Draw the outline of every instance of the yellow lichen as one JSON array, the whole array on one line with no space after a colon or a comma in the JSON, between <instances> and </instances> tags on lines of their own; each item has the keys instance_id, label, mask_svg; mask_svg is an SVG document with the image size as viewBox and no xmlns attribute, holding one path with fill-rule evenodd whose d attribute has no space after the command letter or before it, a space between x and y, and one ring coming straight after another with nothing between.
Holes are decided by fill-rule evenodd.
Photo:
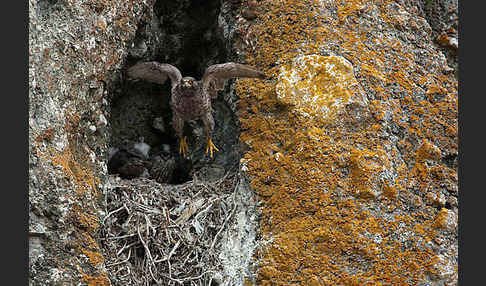
<instances>
[{"instance_id":1,"label":"yellow lichen","mask_svg":"<svg viewBox=\"0 0 486 286\"><path fill-rule=\"evenodd\" d=\"M350 63L342 57L334 56L324 57L317 55L310 55L297 58L291 65L283 65L276 88L277 98L281 103L292 105L294 110L297 112L325 118L334 119L339 109L343 108L345 104L350 102L351 97L358 98L353 100L361 100L356 88L357 82L354 77L352 67Z\"/></svg>"},{"instance_id":2,"label":"yellow lichen","mask_svg":"<svg viewBox=\"0 0 486 286\"><path fill-rule=\"evenodd\" d=\"M99 267L100 265L100 264L104 263L104 258L102 254L98 251L92 251L85 249L81 249L82 253L88 257L89 259L90 264L94 266L95 267Z\"/></svg>"},{"instance_id":3,"label":"yellow lichen","mask_svg":"<svg viewBox=\"0 0 486 286\"><path fill-rule=\"evenodd\" d=\"M73 150L73 146L71 144L61 152L52 149L47 153L42 153L44 157L47 157L50 161L56 165L61 166L64 173L66 177L72 180L75 184L77 193L81 195L86 192L88 192L92 195L98 196L99 192L97 188L97 184L99 183L99 178L95 174L93 169L88 166L86 161L77 160L77 159Z\"/></svg>"}]
</instances>

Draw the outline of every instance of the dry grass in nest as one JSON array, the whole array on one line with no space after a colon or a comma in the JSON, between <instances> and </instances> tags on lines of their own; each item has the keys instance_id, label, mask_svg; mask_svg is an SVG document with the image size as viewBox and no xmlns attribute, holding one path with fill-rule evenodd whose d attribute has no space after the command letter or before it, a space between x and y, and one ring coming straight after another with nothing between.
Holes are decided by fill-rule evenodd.
<instances>
[{"instance_id":1,"label":"dry grass in nest","mask_svg":"<svg viewBox=\"0 0 486 286\"><path fill-rule=\"evenodd\" d=\"M106 267L113 285L217 285L221 283L221 274L222 266L217 250L221 237L221 233L236 210L235 195L239 182L238 175L232 174L212 182L191 181L180 185L161 185L151 180L145 179L123 180L113 176L109 176L105 197L107 209L100 230L100 243L104 251Z\"/></svg>"}]
</instances>

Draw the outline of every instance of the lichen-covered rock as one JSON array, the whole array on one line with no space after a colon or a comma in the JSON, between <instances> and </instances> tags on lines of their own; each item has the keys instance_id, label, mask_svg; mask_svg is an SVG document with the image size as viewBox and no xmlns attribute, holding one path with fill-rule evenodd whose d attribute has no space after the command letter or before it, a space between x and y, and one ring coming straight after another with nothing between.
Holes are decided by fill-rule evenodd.
<instances>
[{"instance_id":1,"label":"lichen-covered rock","mask_svg":"<svg viewBox=\"0 0 486 286\"><path fill-rule=\"evenodd\" d=\"M342 57L334 56L323 57L319 55L307 55L298 58L290 65L283 65L276 87L277 97L280 103L284 104L293 105L292 110L300 113L306 116L320 117L329 121L335 121L339 120L338 114L342 114L346 106L352 103L359 104L366 104L366 100L360 92L353 70L351 63Z\"/></svg>"},{"instance_id":2,"label":"lichen-covered rock","mask_svg":"<svg viewBox=\"0 0 486 286\"><path fill-rule=\"evenodd\" d=\"M138 22L153 5L155 1L43 1L29 0L29 246L29 285L111 285L105 270L103 255L95 236L100 227L99 218L103 213L101 201L102 178L106 175L107 129L108 107L107 90L118 73L127 53L127 47L135 35Z\"/></svg>"},{"instance_id":3,"label":"lichen-covered rock","mask_svg":"<svg viewBox=\"0 0 486 286\"><path fill-rule=\"evenodd\" d=\"M444 229L449 231L453 231L457 226L458 220L457 214L450 210L445 208L442 208L440 212L437 215L434 222L434 226L438 228Z\"/></svg>"},{"instance_id":4,"label":"lichen-covered rock","mask_svg":"<svg viewBox=\"0 0 486 286\"><path fill-rule=\"evenodd\" d=\"M432 1L419 1L415 3L406 3L405 5L409 6L409 9L419 8L419 14L427 20L431 27L432 31L431 37L439 46L441 50L447 58L448 64L455 72L457 78L458 64L458 51L459 47L458 45L459 33L458 35L459 25L458 0L434 0Z\"/></svg>"},{"instance_id":5,"label":"lichen-covered rock","mask_svg":"<svg viewBox=\"0 0 486 286\"><path fill-rule=\"evenodd\" d=\"M322 285L356 285L373 284L396 285L436 285L457 283L457 231L452 214L456 214L457 182L457 83L447 58L436 44L432 28L415 2L399 1L324 1L287 0L283 1L261 1L255 10L256 20L247 28L256 40L247 48L248 62L262 69L275 80L256 84L238 80L237 91L241 98L240 102L242 129L241 140L250 147L241 162L252 180L250 184L260 196L262 203L261 236L266 242L255 255L262 267L255 282L260 285L281 284L307 284L315 280ZM333 103L334 96L346 100L343 92L326 92L336 86L342 91L355 87L356 102L342 105ZM324 60L339 58L346 63L340 71L348 77L344 79L329 73ZM338 109L336 116L326 117L327 99Z\"/></svg>"}]
</instances>

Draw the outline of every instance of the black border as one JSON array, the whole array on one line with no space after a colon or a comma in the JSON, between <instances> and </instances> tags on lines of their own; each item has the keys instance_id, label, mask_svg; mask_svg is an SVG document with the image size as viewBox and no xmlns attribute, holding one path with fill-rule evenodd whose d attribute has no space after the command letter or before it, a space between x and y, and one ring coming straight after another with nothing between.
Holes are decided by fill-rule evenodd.
<instances>
[{"instance_id":1,"label":"black border","mask_svg":"<svg viewBox=\"0 0 486 286\"><path fill-rule=\"evenodd\" d=\"M6 266L4 273L8 276L2 279L8 284L28 285L29 270L28 265L28 159L28 71L29 56L28 25L29 1L14 1L4 6L4 12L0 20L3 28L2 55L2 100L2 110L1 117L3 129L2 136L2 166L2 202L1 215L3 223L2 227L3 255ZM9 283L12 279L16 283Z\"/></svg>"},{"instance_id":2,"label":"black border","mask_svg":"<svg viewBox=\"0 0 486 286\"><path fill-rule=\"evenodd\" d=\"M483 19L482 9L475 9L477 13L472 13L473 9L465 9L464 2L459 2L459 50L458 103L459 107L458 122L458 134L459 152L458 156L459 204L458 239L459 254L458 259L458 268L459 278L458 285L479 285L483 279L479 275L485 272L481 259L485 259L482 251L484 242L483 228L485 215L481 212L485 209L483 196L485 184L474 180L485 176L480 164L485 164L481 157L484 146L483 134L485 121L483 117L486 107L483 103L485 95L484 87L478 86L484 82L484 68L482 51L484 46L480 40L484 35L484 25L478 26L477 20ZM470 64L474 62L477 66Z\"/></svg>"}]
</instances>

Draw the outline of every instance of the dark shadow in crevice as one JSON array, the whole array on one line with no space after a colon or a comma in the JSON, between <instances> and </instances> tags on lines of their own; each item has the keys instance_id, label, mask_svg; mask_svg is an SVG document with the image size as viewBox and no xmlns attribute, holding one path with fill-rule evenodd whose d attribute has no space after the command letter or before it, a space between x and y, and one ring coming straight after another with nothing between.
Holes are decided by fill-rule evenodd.
<instances>
[{"instance_id":1,"label":"dark shadow in crevice","mask_svg":"<svg viewBox=\"0 0 486 286\"><path fill-rule=\"evenodd\" d=\"M190 159L184 159L179 153L179 143L171 127L172 112L170 108L170 80L161 85L144 81L129 81L126 77L126 69L140 61L154 61L171 64L177 67L183 76L192 76L199 80L208 66L226 61L228 56L222 31L218 24L218 16L220 12L220 0L164 1L159 0L154 4L153 18L140 23L122 71L121 77L116 81L110 95L111 115L109 119L111 131L110 145L112 152L125 148L126 141L139 142L142 137L144 143L150 146L149 158L165 150L169 150L175 161L173 176L167 183L172 184L179 184L192 180L194 173L202 174L203 178L216 178L229 171L239 162L237 121L221 95L213 103L214 115L216 123L213 140L221 151L212 158L204 154L205 142L201 136L202 121L186 122L184 132L188 137ZM162 123L162 128L154 128L155 119ZM118 173L112 168L108 173Z\"/></svg>"}]
</instances>

